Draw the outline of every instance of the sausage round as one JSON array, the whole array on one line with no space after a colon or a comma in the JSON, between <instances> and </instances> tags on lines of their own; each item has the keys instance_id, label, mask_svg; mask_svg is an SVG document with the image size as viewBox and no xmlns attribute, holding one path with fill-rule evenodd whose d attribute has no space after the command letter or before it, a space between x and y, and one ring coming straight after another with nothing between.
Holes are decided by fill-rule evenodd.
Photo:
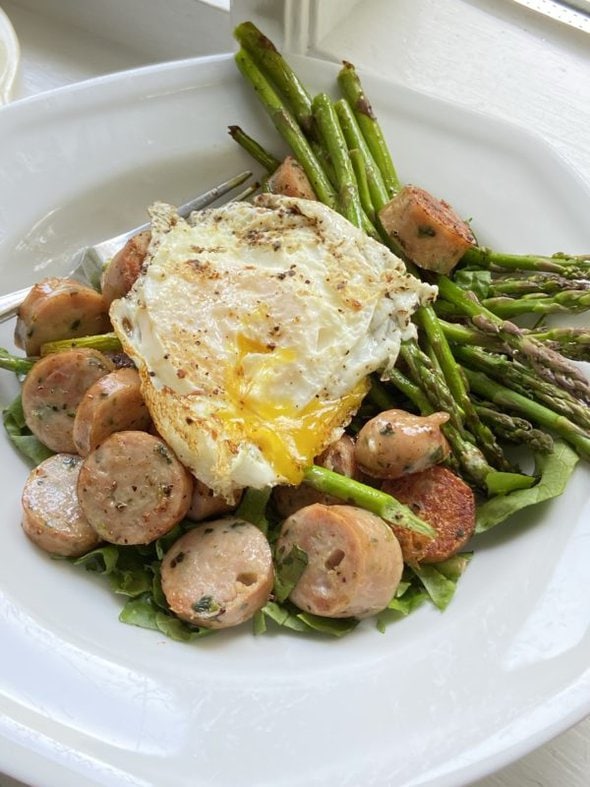
<instances>
[{"instance_id":1,"label":"sausage round","mask_svg":"<svg viewBox=\"0 0 590 787\"><path fill-rule=\"evenodd\" d=\"M151 238L151 232L146 230L130 238L123 247L112 259L103 272L101 283L102 294L108 308L113 301L126 295L132 287L140 272Z\"/></svg>"},{"instance_id":2,"label":"sausage round","mask_svg":"<svg viewBox=\"0 0 590 787\"><path fill-rule=\"evenodd\" d=\"M140 380L138 372L131 368L120 368L100 378L86 391L77 408L73 427L73 439L78 453L84 458L111 434L118 431L130 430L143 431L148 429L151 419L140 390Z\"/></svg>"},{"instance_id":3,"label":"sausage round","mask_svg":"<svg viewBox=\"0 0 590 787\"><path fill-rule=\"evenodd\" d=\"M274 576L271 551L267 539L257 527L236 517L225 517L199 526L181 536L166 553L162 562L161 571L162 588L171 610L181 618L197 626L219 629L237 625L251 618L267 601L273 586Z\"/></svg>"},{"instance_id":4,"label":"sausage round","mask_svg":"<svg viewBox=\"0 0 590 787\"><path fill-rule=\"evenodd\" d=\"M22 526L27 536L38 546L51 554L69 557L79 556L96 547L101 540L84 515L77 498L77 483L82 460L79 456L67 454L57 454L45 460L31 472L25 484L22 495L22 507L23 513Z\"/></svg>"},{"instance_id":5,"label":"sausage round","mask_svg":"<svg viewBox=\"0 0 590 787\"><path fill-rule=\"evenodd\" d=\"M190 504L192 489L192 477L161 439L142 431L121 431L111 435L97 448L87 456L81 467L77 490L80 504L89 522L104 540L117 544L144 544L152 542L172 529L185 515Z\"/></svg>"},{"instance_id":6,"label":"sausage round","mask_svg":"<svg viewBox=\"0 0 590 787\"><path fill-rule=\"evenodd\" d=\"M22 390L22 401L24 416L28 427L39 440L55 452L76 453L73 432L76 409L85 393L96 381L113 370L113 363L101 353L95 350L78 348L64 351L46 356L35 363L25 379Z\"/></svg>"},{"instance_id":7,"label":"sausage round","mask_svg":"<svg viewBox=\"0 0 590 787\"><path fill-rule=\"evenodd\" d=\"M218 495L209 487L199 480L195 480L192 498L190 506L186 516L193 521L198 522L215 516L217 517L229 513L235 509L239 503L241 497L240 493L235 494L233 501L229 502L222 496Z\"/></svg>"},{"instance_id":8,"label":"sausage round","mask_svg":"<svg viewBox=\"0 0 590 787\"><path fill-rule=\"evenodd\" d=\"M403 562L400 546L390 527L379 516L354 506L313 504L296 512L283 522L276 549L277 562L284 560L295 544L307 554L308 563L289 597L299 608L317 615L329 617L367 617L385 608L392 598L402 576Z\"/></svg>"},{"instance_id":9,"label":"sausage round","mask_svg":"<svg viewBox=\"0 0 590 787\"><path fill-rule=\"evenodd\" d=\"M450 417L446 412L439 412L426 416L419 416L400 410L393 409L381 413L366 423L358 433L355 448L355 457L361 470L371 476L379 478L397 478L407 474L417 472L440 462L448 456L450 448L440 428Z\"/></svg>"},{"instance_id":10,"label":"sausage round","mask_svg":"<svg viewBox=\"0 0 590 787\"><path fill-rule=\"evenodd\" d=\"M107 304L100 293L72 279L52 277L45 279L34 286L19 308L15 332L15 344L24 350L28 356L38 355L43 344L52 341L104 333L110 330Z\"/></svg>"},{"instance_id":11,"label":"sausage round","mask_svg":"<svg viewBox=\"0 0 590 787\"><path fill-rule=\"evenodd\" d=\"M394 480L384 481L382 485L383 490L411 508L419 517L431 525L437 532L436 537L430 539L412 531L394 526L393 529L400 543L405 561L411 563L435 563L444 561L461 550L474 533L476 512L474 493L464 481L445 467L434 466L429 469Z\"/></svg>"}]
</instances>

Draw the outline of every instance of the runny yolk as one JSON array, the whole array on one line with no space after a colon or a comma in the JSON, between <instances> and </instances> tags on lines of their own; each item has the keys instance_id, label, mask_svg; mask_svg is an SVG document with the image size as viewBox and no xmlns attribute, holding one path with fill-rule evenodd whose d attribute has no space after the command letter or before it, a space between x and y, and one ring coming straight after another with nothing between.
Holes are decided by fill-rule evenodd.
<instances>
[{"instance_id":1,"label":"runny yolk","mask_svg":"<svg viewBox=\"0 0 590 787\"><path fill-rule=\"evenodd\" d=\"M217 413L224 421L229 432L236 441L246 438L258 447L277 475L283 477L288 483L297 484L301 482L305 470L326 445L326 441L333 429L345 423L358 408L368 389L368 383L363 379L349 392L339 399L322 400L315 398L302 408L297 406L286 397L279 399L265 397L266 381L270 382L279 367L296 361L296 354L291 348L275 348L240 335L237 344L238 353L235 366L227 371L225 380L227 408ZM258 354L255 378L248 379L243 362L250 353Z\"/></svg>"}]
</instances>

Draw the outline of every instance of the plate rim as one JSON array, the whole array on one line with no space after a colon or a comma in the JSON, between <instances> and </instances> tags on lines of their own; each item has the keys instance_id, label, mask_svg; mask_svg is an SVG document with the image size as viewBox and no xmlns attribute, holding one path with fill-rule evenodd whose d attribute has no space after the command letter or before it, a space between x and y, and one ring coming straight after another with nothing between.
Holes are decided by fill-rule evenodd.
<instances>
[{"instance_id":1,"label":"plate rim","mask_svg":"<svg viewBox=\"0 0 590 787\"><path fill-rule=\"evenodd\" d=\"M93 89L98 85L108 85L114 82L123 82L128 78L131 85L137 76L143 78L159 72L174 72L179 68L228 62L233 57L231 53L224 53L219 55L185 59L143 67L102 76L71 85L60 87L39 95L29 97L4 108L0 112L29 112L25 107L36 106L38 102L61 100L61 97ZM526 743L534 738L536 747L563 731L590 713L590 670L587 677L581 681L588 689L584 707L580 706L579 710L571 710L567 717L539 731L536 738L528 736L515 747L517 751L505 750L506 758L502 761L502 752L490 755L485 759L466 767L465 777L482 776L517 759L532 749ZM517 124L502 120L486 113L468 109L448 100L434 97L429 94L396 84L395 86L408 95L417 95L444 106L452 106L454 112L460 112L463 117L481 117L504 128L510 127L518 130L519 135L529 137L551 154L559 165L566 168L571 176L578 181L579 185L590 193L589 186L558 152L540 135ZM370 78L387 84L391 84L388 80L371 73ZM480 766L486 763L490 764L490 770L482 771ZM320 60L323 66L334 66L335 64ZM457 774L464 774L462 770L451 773L449 779ZM22 778L23 774L15 771L15 778ZM315 58L301 57L302 60L315 61ZM422 782L417 780L416 784L429 784L430 781ZM450 783L438 780L437 784ZM76 782L80 784L79 775Z\"/></svg>"}]
</instances>

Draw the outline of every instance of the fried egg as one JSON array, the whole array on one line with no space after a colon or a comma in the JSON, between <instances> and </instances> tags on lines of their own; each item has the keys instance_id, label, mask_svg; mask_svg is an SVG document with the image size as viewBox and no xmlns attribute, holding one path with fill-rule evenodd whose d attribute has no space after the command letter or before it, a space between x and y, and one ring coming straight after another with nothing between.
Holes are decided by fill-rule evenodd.
<instances>
[{"instance_id":1,"label":"fried egg","mask_svg":"<svg viewBox=\"0 0 590 787\"><path fill-rule=\"evenodd\" d=\"M140 372L143 395L158 431L195 477L229 499L237 489L299 483L314 457L340 436L368 391L370 373L394 365L401 341L414 335L411 316L417 306L433 299L436 290L409 275L399 258L322 203L267 194L250 203L236 202L194 214L187 223L162 204L152 206L152 240L142 272L129 294L113 303L110 314L114 329Z\"/></svg>"}]
</instances>

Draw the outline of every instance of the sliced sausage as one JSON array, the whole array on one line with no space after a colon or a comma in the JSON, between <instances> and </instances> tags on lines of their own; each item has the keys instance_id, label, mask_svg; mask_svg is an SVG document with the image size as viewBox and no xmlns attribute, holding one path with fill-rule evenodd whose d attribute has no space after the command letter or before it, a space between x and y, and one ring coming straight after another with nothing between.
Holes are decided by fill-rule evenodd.
<instances>
[{"instance_id":1,"label":"sliced sausage","mask_svg":"<svg viewBox=\"0 0 590 787\"><path fill-rule=\"evenodd\" d=\"M100 539L85 517L77 499L77 484L82 458L69 454L57 454L48 458L33 470L26 481L22 495L23 520L22 525L27 536L42 549L52 554L68 557L80 556L99 545Z\"/></svg>"},{"instance_id":2,"label":"sliced sausage","mask_svg":"<svg viewBox=\"0 0 590 787\"><path fill-rule=\"evenodd\" d=\"M167 533L184 517L189 507L192 493L192 477L161 439L142 431L124 431L112 434L83 461L78 483L78 498L88 521L104 540L117 544L147 544Z\"/></svg>"},{"instance_id":3,"label":"sliced sausage","mask_svg":"<svg viewBox=\"0 0 590 787\"><path fill-rule=\"evenodd\" d=\"M273 586L274 576L271 551L267 539L257 527L236 517L228 517L205 523L186 533L175 542L163 558L161 569L162 588L171 610L181 618L197 626L219 629L237 625L251 618L267 601Z\"/></svg>"},{"instance_id":4,"label":"sliced sausage","mask_svg":"<svg viewBox=\"0 0 590 787\"><path fill-rule=\"evenodd\" d=\"M192 498L190 506L186 516L193 521L198 522L215 516L216 517L229 513L237 507L241 498L241 493L236 493L233 500L229 502L222 496L218 495L209 487L199 480L195 480Z\"/></svg>"},{"instance_id":5,"label":"sliced sausage","mask_svg":"<svg viewBox=\"0 0 590 787\"><path fill-rule=\"evenodd\" d=\"M301 609L322 616L339 618L352 616L361 618L372 615L385 608L393 596L401 578L403 562L400 546L390 527L379 517L365 510L351 506L314 504L300 510L285 520L281 528L276 551L278 563L287 556L295 544L307 554L308 564L288 598Z\"/></svg>"},{"instance_id":6,"label":"sliced sausage","mask_svg":"<svg viewBox=\"0 0 590 787\"><path fill-rule=\"evenodd\" d=\"M24 414L27 425L39 440L55 452L76 453L76 447L73 438L73 431L76 409L87 390L99 379L113 370L113 363L97 350L76 348L46 356L35 363L24 381L22 392L22 401Z\"/></svg>"},{"instance_id":7,"label":"sliced sausage","mask_svg":"<svg viewBox=\"0 0 590 787\"><path fill-rule=\"evenodd\" d=\"M113 300L124 297L131 288L139 275L151 238L151 232L146 230L130 238L123 247L112 259L104 270L101 281L102 294L108 308Z\"/></svg>"},{"instance_id":8,"label":"sliced sausage","mask_svg":"<svg viewBox=\"0 0 590 787\"><path fill-rule=\"evenodd\" d=\"M475 498L472 490L464 481L445 467L434 466L426 470L394 480L384 481L382 485L383 490L411 508L419 517L431 525L437 531L437 536L432 539L403 528L392 527L401 545L405 561L411 563L435 563L444 561L460 551L472 536L475 528Z\"/></svg>"},{"instance_id":9,"label":"sliced sausage","mask_svg":"<svg viewBox=\"0 0 590 787\"><path fill-rule=\"evenodd\" d=\"M355 448L355 457L360 469L368 475L379 478L396 478L425 469L444 460L450 454L450 448L440 428L450 417L445 411L422 417L396 409L383 412L366 423L358 433Z\"/></svg>"},{"instance_id":10,"label":"sliced sausage","mask_svg":"<svg viewBox=\"0 0 590 787\"><path fill-rule=\"evenodd\" d=\"M100 293L72 279L52 277L45 279L34 286L19 308L15 332L15 344L24 350L29 357L39 355L41 347L45 342L104 333L110 330L107 304Z\"/></svg>"},{"instance_id":11,"label":"sliced sausage","mask_svg":"<svg viewBox=\"0 0 590 787\"><path fill-rule=\"evenodd\" d=\"M412 185L406 185L379 213L379 219L387 234L399 244L408 258L421 268L444 274L449 273L468 249L476 243L475 238L468 224L458 216L449 204L435 197L422 188Z\"/></svg>"},{"instance_id":12,"label":"sliced sausage","mask_svg":"<svg viewBox=\"0 0 590 787\"><path fill-rule=\"evenodd\" d=\"M341 499L332 496L318 491L305 483L298 486L286 485L276 487L273 491L273 499L277 512L282 518L286 518L299 509L317 502L327 505L341 504ZM348 477L356 477L356 465L354 453L354 441L350 436L345 434L325 449L315 460L316 464Z\"/></svg>"},{"instance_id":13,"label":"sliced sausage","mask_svg":"<svg viewBox=\"0 0 590 787\"><path fill-rule=\"evenodd\" d=\"M120 368L102 377L89 388L81 399L76 412L73 429L73 439L78 453L84 458L110 435L115 432L127 430L144 431L148 429L151 419L140 390L140 378L135 368Z\"/></svg>"},{"instance_id":14,"label":"sliced sausage","mask_svg":"<svg viewBox=\"0 0 590 787\"><path fill-rule=\"evenodd\" d=\"M303 168L294 157L288 155L271 176L268 180L268 185L269 189L272 193L312 200L316 200L317 198L312 186Z\"/></svg>"}]
</instances>

